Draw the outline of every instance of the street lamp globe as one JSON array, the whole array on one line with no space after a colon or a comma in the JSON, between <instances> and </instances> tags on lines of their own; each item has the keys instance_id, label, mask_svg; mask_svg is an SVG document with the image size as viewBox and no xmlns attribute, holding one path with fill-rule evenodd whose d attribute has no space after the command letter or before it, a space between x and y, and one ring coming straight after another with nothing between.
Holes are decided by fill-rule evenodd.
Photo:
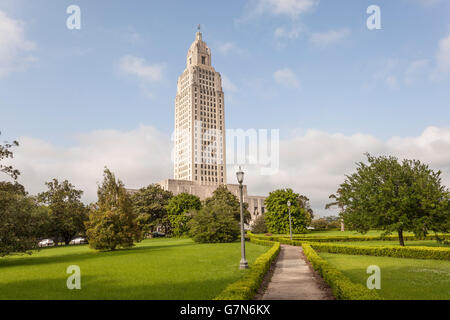
<instances>
[{"instance_id":1,"label":"street lamp globe","mask_svg":"<svg viewBox=\"0 0 450 320\"><path fill-rule=\"evenodd\" d=\"M291 203L289 199L287 202L287 206L290 207L291 205Z\"/></svg>"},{"instance_id":2,"label":"street lamp globe","mask_svg":"<svg viewBox=\"0 0 450 320\"><path fill-rule=\"evenodd\" d=\"M244 173L241 168L240 166L239 169L236 173L237 179L239 184L242 184L244 179Z\"/></svg>"}]
</instances>

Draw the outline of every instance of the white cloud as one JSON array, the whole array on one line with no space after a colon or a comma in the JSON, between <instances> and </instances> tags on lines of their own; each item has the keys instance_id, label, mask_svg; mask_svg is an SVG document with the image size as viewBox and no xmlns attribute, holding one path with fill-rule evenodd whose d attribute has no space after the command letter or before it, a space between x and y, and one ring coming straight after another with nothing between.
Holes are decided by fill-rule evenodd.
<instances>
[{"instance_id":1,"label":"white cloud","mask_svg":"<svg viewBox=\"0 0 450 320\"><path fill-rule=\"evenodd\" d=\"M325 47L339 42L346 38L350 35L350 30L346 28L342 28L344 29L335 30L331 30L324 32L316 32L311 34L310 39L311 43L312 43L317 46L321 47Z\"/></svg>"},{"instance_id":2,"label":"white cloud","mask_svg":"<svg viewBox=\"0 0 450 320\"><path fill-rule=\"evenodd\" d=\"M429 60L427 59L420 59L412 62L408 65L406 70L405 73L405 81L407 84L411 84L416 82L420 79L424 78L429 69Z\"/></svg>"},{"instance_id":3,"label":"white cloud","mask_svg":"<svg viewBox=\"0 0 450 320\"><path fill-rule=\"evenodd\" d=\"M100 130L76 136L76 144L71 147L60 147L41 140L27 137L18 138L20 146L14 150L14 158L11 163L21 171L19 182L24 184L31 195L45 190L44 182L54 178L67 179L77 187L85 191L84 200L89 202L96 201L97 182L101 182L104 165L109 168L129 187L138 188L172 176L171 157L171 146L170 137L151 127L142 126L134 130L126 132L112 130Z\"/></svg>"},{"instance_id":4,"label":"white cloud","mask_svg":"<svg viewBox=\"0 0 450 320\"><path fill-rule=\"evenodd\" d=\"M250 194L266 195L271 191L278 188L293 188L296 192L309 196L316 214L330 214L334 212L323 210L329 195L334 193L347 174L355 172L355 162L365 161L364 153L369 152L374 155L394 155L400 158L417 159L429 164L435 169L443 170L443 183L450 187L450 128L429 127L416 137L393 137L387 141L383 141L373 136L359 133L351 135L332 134L316 130L309 130L304 134L295 134L290 138L280 141L280 168L277 174L263 177L258 166L243 166L246 170L245 180ZM67 179L79 188L85 191L85 201L96 201L97 182L101 181L104 165L108 166L128 187L137 188L172 177L171 146L170 137L151 127L142 126L134 130L125 132L113 130L101 130L79 135L74 146L68 147L59 147L41 140L25 137L19 138L20 146L14 150L15 157L11 161L22 173L19 179L32 195L45 189L44 182L53 178ZM235 183L236 179L232 166L228 168L228 183Z\"/></svg>"},{"instance_id":5,"label":"white cloud","mask_svg":"<svg viewBox=\"0 0 450 320\"><path fill-rule=\"evenodd\" d=\"M122 57L120 61L120 69L124 72L138 77L143 80L156 82L162 80L165 67L164 64L153 64L151 65L146 63L145 59L130 55L125 55L127 56Z\"/></svg>"},{"instance_id":6,"label":"white cloud","mask_svg":"<svg viewBox=\"0 0 450 320\"><path fill-rule=\"evenodd\" d=\"M257 6L257 11L264 12L269 12L276 15L287 15L293 18L295 18L304 13L311 11L314 7L318 5L319 0L259 0Z\"/></svg>"},{"instance_id":7,"label":"white cloud","mask_svg":"<svg viewBox=\"0 0 450 320\"><path fill-rule=\"evenodd\" d=\"M345 179L345 174L355 173L356 163L365 160L364 153L368 152L374 155L393 155L401 159L417 159L429 164L436 170L441 169L443 173L443 184L450 188L450 128L442 128L430 127L417 137L393 137L387 141L383 141L373 136L359 133L354 135L332 134L316 130L309 130L303 135L297 135L292 138L280 141L280 168L278 173L272 176L261 176L259 166L247 166L245 178L250 194L264 195L277 188L292 188L297 192L308 196L316 213L322 215L336 214L333 210L324 210L325 204L329 202L328 196L336 191L338 187ZM228 171L229 182L235 182L234 172Z\"/></svg>"},{"instance_id":8,"label":"white cloud","mask_svg":"<svg viewBox=\"0 0 450 320\"><path fill-rule=\"evenodd\" d=\"M5 76L12 72L24 70L28 65L30 63L36 61L36 58L29 54L30 52L35 49L36 45L25 37L25 25L22 21L13 19L9 17L2 11L0 11L0 77Z\"/></svg>"},{"instance_id":9,"label":"white cloud","mask_svg":"<svg viewBox=\"0 0 450 320\"><path fill-rule=\"evenodd\" d=\"M250 0L247 4L248 11L247 16L239 20L245 20L252 17L267 13L274 15L282 15L287 16L293 19L297 19L300 15L311 11L319 4L319 0Z\"/></svg>"},{"instance_id":10,"label":"white cloud","mask_svg":"<svg viewBox=\"0 0 450 320\"><path fill-rule=\"evenodd\" d=\"M300 83L297 77L293 71L288 68L284 68L284 69L277 70L273 75L276 82L283 85L288 87L292 87L296 88L300 87Z\"/></svg>"},{"instance_id":11,"label":"white cloud","mask_svg":"<svg viewBox=\"0 0 450 320\"><path fill-rule=\"evenodd\" d=\"M227 42L220 44L217 49L219 53L224 54L222 55L237 54L241 56L246 55L246 51L237 46L235 43L231 42Z\"/></svg>"},{"instance_id":12,"label":"white cloud","mask_svg":"<svg viewBox=\"0 0 450 320\"><path fill-rule=\"evenodd\" d=\"M222 82L223 88L225 92L237 92L238 90L237 86L227 77L224 75L222 75Z\"/></svg>"},{"instance_id":13,"label":"white cloud","mask_svg":"<svg viewBox=\"0 0 450 320\"><path fill-rule=\"evenodd\" d=\"M298 25L294 25L289 29L288 29L284 27L280 27L276 28L274 34L276 38L280 38L295 39L299 37L303 32L304 30L303 31L304 28Z\"/></svg>"},{"instance_id":14,"label":"white cloud","mask_svg":"<svg viewBox=\"0 0 450 320\"><path fill-rule=\"evenodd\" d=\"M438 50L436 56L437 72L442 73L446 73L450 72L450 35L440 40L438 46Z\"/></svg>"}]
</instances>

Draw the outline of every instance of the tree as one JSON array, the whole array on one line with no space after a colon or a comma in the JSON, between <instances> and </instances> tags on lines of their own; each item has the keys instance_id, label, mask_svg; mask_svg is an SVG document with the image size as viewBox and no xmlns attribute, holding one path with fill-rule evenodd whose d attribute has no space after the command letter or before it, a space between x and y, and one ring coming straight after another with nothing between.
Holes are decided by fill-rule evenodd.
<instances>
[{"instance_id":1,"label":"tree","mask_svg":"<svg viewBox=\"0 0 450 320\"><path fill-rule=\"evenodd\" d=\"M287 204L288 200L292 203L290 208L292 229L293 233L303 233L306 231L306 227L311 223L311 215L305 207L305 197L293 192L293 189L279 189L270 193L265 202L266 210L265 217L265 221L269 232L274 233L289 233L289 217Z\"/></svg>"},{"instance_id":2,"label":"tree","mask_svg":"<svg viewBox=\"0 0 450 320\"><path fill-rule=\"evenodd\" d=\"M38 207L34 199L30 197L28 197L24 187L16 182L0 182L0 257L14 253L30 253L31 250L37 247L37 239L35 229L35 224L36 220L32 216ZM16 140L12 143L7 142L3 145L0 144L0 160L14 157L11 148L19 145ZM0 172L5 174L16 180L21 173L11 166L5 166L0 163Z\"/></svg>"},{"instance_id":3,"label":"tree","mask_svg":"<svg viewBox=\"0 0 450 320\"><path fill-rule=\"evenodd\" d=\"M116 180L115 176L109 169L105 168L103 182L98 189L98 202L90 207L89 219L86 223L86 232L90 247L99 250L115 250L117 247L128 248L134 245L134 241L140 241L140 230L136 221L136 214L134 213L131 200L125 189L124 185L120 180Z\"/></svg>"},{"instance_id":4,"label":"tree","mask_svg":"<svg viewBox=\"0 0 450 320\"><path fill-rule=\"evenodd\" d=\"M168 214L168 219L170 223L170 228L173 235L177 237L188 234L189 229L188 224L192 216L192 212L195 210L200 210L202 205L200 200L197 196L184 193L178 195L171 198L168 203L166 207Z\"/></svg>"},{"instance_id":5,"label":"tree","mask_svg":"<svg viewBox=\"0 0 450 320\"><path fill-rule=\"evenodd\" d=\"M404 160L400 163L396 157L374 157L367 153L368 165L362 162L358 163L356 173L348 176L338 191L338 198L343 207L342 216L346 224L352 229L364 233L373 228L383 229L385 235L397 231L400 245L404 246L403 232L410 231L420 236L432 232L450 232L450 213L449 209L450 195L449 191L441 184L440 171L433 171L426 165L417 160Z\"/></svg>"},{"instance_id":6,"label":"tree","mask_svg":"<svg viewBox=\"0 0 450 320\"><path fill-rule=\"evenodd\" d=\"M333 201L325 205L325 210L330 209L335 206L337 206L339 209L339 214L341 215L344 209L344 205L341 200L339 196L340 192L340 190L339 188L336 194L332 194L328 197L333 200ZM345 231L343 219L341 217L339 224L340 222L341 231Z\"/></svg>"},{"instance_id":7,"label":"tree","mask_svg":"<svg viewBox=\"0 0 450 320\"><path fill-rule=\"evenodd\" d=\"M230 206L225 206L219 203L210 202L201 209L193 214L191 221L188 224L190 230L189 233L193 240L200 243L218 243L233 242L239 237L240 229L239 224L235 217L234 213L230 210Z\"/></svg>"},{"instance_id":8,"label":"tree","mask_svg":"<svg viewBox=\"0 0 450 320\"><path fill-rule=\"evenodd\" d=\"M229 191L225 185L221 185L216 188L211 197L204 200L205 206L211 206L215 204L219 206L227 206L229 211L232 212L236 220L240 223L240 202L238 198L233 194ZM248 204L244 202L243 205L244 223L248 224L251 219L251 215L248 209Z\"/></svg>"},{"instance_id":9,"label":"tree","mask_svg":"<svg viewBox=\"0 0 450 320\"><path fill-rule=\"evenodd\" d=\"M16 141L11 142L13 143L5 142L4 145L0 144L0 161L3 159L13 158L13 153L10 149L14 147L19 146L19 143ZM7 166L0 163L0 172L2 172L6 174L15 180L17 179L20 174L20 172L16 169L14 169L12 165Z\"/></svg>"},{"instance_id":10,"label":"tree","mask_svg":"<svg viewBox=\"0 0 450 320\"><path fill-rule=\"evenodd\" d=\"M73 185L66 180L59 182L56 178L51 181L45 183L48 189L48 191L43 192L38 195L38 200L49 207L49 217L51 224L51 228L50 232L57 243L59 239L62 239L67 246L74 236L79 235L84 235L85 231L84 222L88 220L87 209L81 201L81 197L84 191L75 189Z\"/></svg>"},{"instance_id":11,"label":"tree","mask_svg":"<svg viewBox=\"0 0 450 320\"><path fill-rule=\"evenodd\" d=\"M338 229L340 226L340 220L341 218L333 216L329 216L331 217L326 217L312 220L311 225L314 229L319 230L327 230Z\"/></svg>"},{"instance_id":12,"label":"tree","mask_svg":"<svg viewBox=\"0 0 450 320\"><path fill-rule=\"evenodd\" d=\"M259 215L254 221L251 226L251 231L256 234L267 233L267 227L265 222L265 218L264 214L260 215Z\"/></svg>"},{"instance_id":13,"label":"tree","mask_svg":"<svg viewBox=\"0 0 450 320\"><path fill-rule=\"evenodd\" d=\"M37 247L37 238L36 225L38 221L34 216L39 208L34 198L26 196L21 192L15 192L11 189L7 190L0 188L0 257L14 253L28 253Z\"/></svg>"},{"instance_id":14,"label":"tree","mask_svg":"<svg viewBox=\"0 0 450 320\"><path fill-rule=\"evenodd\" d=\"M170 228L170 223L168 217L167 206L173 195L172 193L163 189L158 185L149 185L148 187L142 188L132 196L132 200L134 211L137 215L138 224L143 233L150 233L158 226L162 226L166 233Z\"/></svg>"}]
</instances>

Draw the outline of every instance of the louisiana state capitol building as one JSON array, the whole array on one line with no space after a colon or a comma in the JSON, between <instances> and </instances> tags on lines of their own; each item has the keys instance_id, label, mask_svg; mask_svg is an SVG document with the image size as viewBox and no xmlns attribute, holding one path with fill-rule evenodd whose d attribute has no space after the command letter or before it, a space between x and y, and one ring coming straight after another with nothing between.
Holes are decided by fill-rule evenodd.
<instances>
[{"instance_id":1,"label":"louisiana state capitol building","mask_svg":"<svg viewBox=\"0 0 450 320\"><path fill-rule=\"evenodd\" d=\"M221 75L214 68L211 63L211 51L207 45L202 39L202 32L196 32L196 38L188 50L185 69L178 79L177 92L175 102L175 131L174 138L175 142L174 159L174 180L188 180L200 185L209 185L214 186L227 183L226 178L225 138L224 95L222 88Z\"/></svg>"},{"instance_id":2,"label":"louisiana state capitol building","mask_svg":"<svg viewBox=\"0 0 450 320\"><path fill-rule=\"evenodd\" d=\"M174 178L161 181L157 183L164 189L176 195L183 193L193 194L203 200L211 196L216 188L220 185L226 185L229 191L239 198L239 186L236 180L236 184L227 184L225 127L225 103L221 77L212 65L211 50L202 39L202 33L198 30L194 41L188 51L186 59L186 68L178 78L175 105L174 152L173 156L174 166ZM258 215L264 212L264 196L248 196L246 184L243 189L243 200L248 203L248 207L253 219ZM127 189L132 193L137 190Z\"/></svg>"}]
</instances>

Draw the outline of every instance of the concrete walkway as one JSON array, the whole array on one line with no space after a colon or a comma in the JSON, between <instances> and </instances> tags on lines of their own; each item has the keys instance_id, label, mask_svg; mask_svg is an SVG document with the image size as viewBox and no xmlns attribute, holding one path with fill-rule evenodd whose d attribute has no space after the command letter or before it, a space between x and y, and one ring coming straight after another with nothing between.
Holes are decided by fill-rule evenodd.
<instances>
[{"instance_id":1,"label":"concrete walkway","mask_svg":"<svg viewBox=\"0 0 450 320\"><path fill-rule=\"evenodd\" d=\"M328 300L333 299L330 289L326 286L321 278L318 278L310 268L304 259L302 248L293 246L282 245L281 249L272 277L262 298L264 300Z\"/></svg>"}]
</instances>

